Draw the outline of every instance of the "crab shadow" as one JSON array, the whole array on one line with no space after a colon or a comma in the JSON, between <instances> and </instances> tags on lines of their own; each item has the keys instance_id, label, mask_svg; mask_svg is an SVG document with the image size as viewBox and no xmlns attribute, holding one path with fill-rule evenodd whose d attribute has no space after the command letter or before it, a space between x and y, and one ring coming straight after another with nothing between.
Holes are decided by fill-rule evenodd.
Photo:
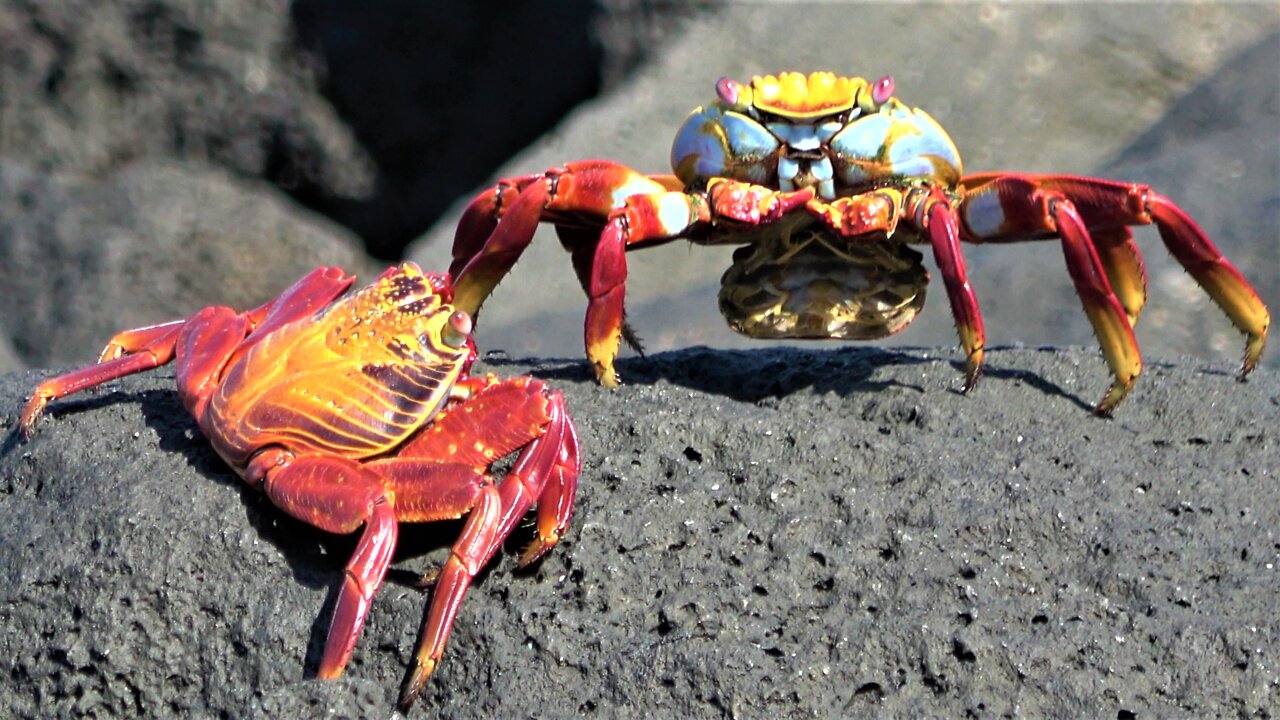
<instances>
[{"instance_id":1,"label":"crab shadow","mask_svg":"<svg viewBox=\"0 0 1280 720\"><path fill-rule=\"evenodd\" d=\"M952 351L918 347L884 348L850 345L819 348L780 346L755 349L717 349L700 346L620 359L616 365L625 383L643 385L663 382L695 391L752 404L805 392L846 397L873 395L893 387L924 394L924 383L910 382L911 373L899 369L913 367L932 372L928 368L944 366L956 379L949 392L960 396L964 367ZM594 376L586 360L541 360L510 358L502 350L485 354L483 362L496 368L516 368L548 382L595 383ZM1013 348L991 347L978 384L1009 383L1025 385L1049 397L1061 397L1087 411L1094 407L1089 402L1033 371L999 365L1000 351ZM1041 353L1060 352L1053 348L1040 348Z\"/></svg>"}]
</instances>

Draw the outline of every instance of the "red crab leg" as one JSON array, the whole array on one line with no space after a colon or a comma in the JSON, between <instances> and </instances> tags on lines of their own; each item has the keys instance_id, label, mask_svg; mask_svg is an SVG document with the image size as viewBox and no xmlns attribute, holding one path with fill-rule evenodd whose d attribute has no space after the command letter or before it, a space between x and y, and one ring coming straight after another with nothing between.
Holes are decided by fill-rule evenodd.
<instances>
[{"instance_id":1,"label":"red crab leg","mask_svg":"<svg viewBox=\"0 0 1280 720\"><path fill-rule=\"evenodd\" d=\"M273 503L291 516L328 532L346 534L365 527L345 571L345 577L337 597L317 676L326 680L340 676L350 660L373 599L384 580L395 549L399 521L424 522L457 518L472 513L450 559L461 557L474 561L464 582L453 581L455 592L436 591L431 609L434 617L444 608L437 631L439 652L472 576L491 558L529 505L510 500L523 490L527 479L520 475L520 462L501 487L495 487L484 471L492 456L476 464L468 462L491 452L477 450L477 445L436 457L394 457L364 465L347 457L314 455L297 457L274 447L255 456L245 474L249 483L259 485ZM552 423L563 414L563 402L557 395L549 400ZM446 431L456 423L443 423L446 429L438 438L457 437ZM529 433L542 433L541 425L528 429ZM501 511L508 506L512 512L510 518ZM470 419L470 412L452 417Z\"/></svg>"},{"instance_id":2,"label":"red crab leg","mask_svg":"<svg viewBox=\"0 0 1280 720\"><path fill-rule=\"evenodd\" d=\"M962 204L962 216L969 234L965 238L975 242L1010 240L1028 237L1059 237L1068 271L1103 351L1104 357L1115 379L1105 395L1095 406L1094 413L1107 414L1128 394L1142 369L1141 357L1127 311L1115 293L1084 219L1075 204L1060 192L1041 186L1032 176L997 176L980 187L968 191ZM993 228L992 208L998 212L999 226ZM1118 265L1111 274L1124 274Z\"/></svg>"},{"instance_id":3,"label":"red crab leg","mask_svg":"<svg viewBox=\"0 0 1280 720\"><path fill-rule=\"evenodd\" d=\"M111 338L100 354L97 362L101 364L117 359L124 355L137 353L144 350L153 350L162 348L173 343L173 337L167 337L179 330L188 320L177 320L156 325L121 331ZM161 365L168 360L156 364Z\"/></svg>"},{"instance_id":4,"label":"red crab leg","mask_svg":"<svg viewBox=\"0 0 1280 720\"><path fill-rule=\"evenodd\" d=\"M1234 266L1221 254L1199 226L1182 210L1167 198L1148 191L1145 198L1147 209L1156 224L1161 237L1170 252L1227 315L1235 326L1248 337L1239 378L1243 379L1255 368L1264 348L1270 321L1269 312L1254 289Z\"/></svg>"},{"instance_id":5,"label":"red crab leg","mask_svg":"<svg viewBox=\"0 0 1280 720\"><path fill-rule=\"evenodd\" d=\"M985 335L983 320L975 292L969 283L960 243L960 231L957 213L946 197L936 186L926 193L916 194L908 201L915 206L906 208L906 214L921 231L929 237L935 259L943 279L962 348L966 355L965 391L972 389L977 381L984 355Z\"/></svg>"},{"instance_id":6,"label":"red crab leg","mask_svg":"<svg viewBox=\"0 0 1280 720\"><path fill-rule=\"evenodd\" d=\"M28 436L49 401L85 390L115 379L165 365L174 359L180 334L202 313L198 313L190 318L121 332L112 337L101 354L99 363L44 381L35 389L24 410L20 423L23 435ZM319 268L296 283L279 297L245 314L251 327L274 307L281 322L314 311L318 304L323 305L346 289L355 280L337 268Z\"/></svg>"},{"instance_id":7,"label":"red crab leg","mask_svg":"<svg viewBox=\"0 0 1280 720\"><path fill-rule=\"evenodd\" d=\"M152 338L152 347L147 347L136 353L67 373L42 382L37 386L25 407L20 420L20 428L24 437L29 437L36 421L49 401L79 392L118 378L155 368L172 360L174 343L181 325Z\"/></svg>"},{"instance_id":8,"label":"red crab leg","mask_svg":"<svg viewBox=\"0 0 1280 720\"><path fill-rule=\"evenodd\" d=\"M1147 276L1141 254L1133 240L1131 231L1126 227L1114 229L1101 229L1091 232L1093 244L1115 294L1125 311L1131 326L1135 327L1147 297Z\"/></svg>"},{"instance_id":9,"label":"red crab leg","mask_svg":"<svg viewBox=\"0 0 1280 720\"><path fill-rule=\"evenodd\" d=\"M596 243L572 247L577 266L590 254L591 275L584 285L589 298L585 334L587 352L603 385L617 385L613 364L622 330L626 267L624 253L628 246L672 240L696 222L708 219L706 205L700 198L669 189L677 184L671 176L648 176L621 165L605 161L586 161L567 164L538 175L507 181L475 198L464 215L454 244L455 305L473 315L532 240L538 224L545 220L569 225L603 227ZM494 227L489 218L501 213L501 219ZM492 232L482 240L481 235L492 226Z\"/></svg>"},{"instance_id":10,"label":"red crab leg","mask_svg":"<svg viewBox=\"0 0 1280 720\"><path fill-rule=\"evenodd\" d=\"M392 558L398 533L394 493L388 490L389 480L353 460L337 456L293 456L286 451L273 448L261 452L252 459L245 473L246 481L260 487L276 506L295 518L326 531L339 534L351 533L364 524L365 529L347 566L344 582L339 591L317 676L326 680L338 677L347 665L364 622L373 596L381 585ZM470 468L418 462L428 467L412 467L420 482L431 482L437 497L451 499L477 484ZM457 516L445 512L441 517Z\"/></svg>"},{"instance_id":11,"label":"red crab leg","mask_svg":"<svg viewBox=\"0 0 1280 720\"><path fill-rule=\"evenodd\" d=\"M555 465L557 469L578 467L576 431L565 410L563 398L558 392L550 392L542 382L526 377L502 380L490 376L468 380L477 385L465 399L442 412L431 425L398 452L398 457L449 458L451 462L468 463L480 468L523 447L541 436L546 428L562 422L566 436L560 447L565 452L573 451ZM535 560L555 545L569 524L576 494L577 473L556 472L549 476L541 496L537 501L537 536L520 558L523 565ZM474 438L471 444L459 443L459 438ZM562 421L552 419L557 414L564 416Z\"/></svg>"},{"instance_id":12,"label":"red crab leg","mask_svg":"<svg viewBox=\"0 0 1280 720\"><path fill-rule=\"evenodd\" d=\"M532 504L539 504L539 537L521 561L531 560L555 544L568 522L573 500L563 494L574 492L579 471L579 453L576 436L559 393L544 394L547 419L544 434L526 442L516 463L500 485L483 488L459 538L436 579L431 603L415 656L415 663L398 703L403 710L414 701L439 660L462 600L475 575L491 558ZM518 430L485 416L518 410L524 406L496 403L470 412L482 433L481 438ZM486 464L498 455L483 439L477 439L468 451L461 443L454 459L460 459L469 451ZM524 380L495 386L516 395L546 392L541 384ZM440 422L466 416L467 403L463 404ZM464 439L452 431L439 433L440 441ZM414 450L426 450L425 445Z\"/></svg>"},{"instance_id":13,"label":"red crab leg","mask_svg":"<svg viewBox=\"0 0 1280 720\"><path fill-rule=\"evenodd\" d=\"M531 175L523 177L503 179L493 186L479 193L466 207L455 231L455 240L452 250L453 259L449 269L449 274L456 278L471 259L482 251L501 218L519 196L521 191L531 183L543 180L543 175Z\"/></svg>"},{"instance_id":14,"label":"red crab leg","mask_svg":"<svg viewBox=\"0 0 1280 720\"><path fill-rule=\"evenodd\" d=\"M1239 376L1242 380L1256 365L1264 346L1270 321L1269 312L1254 289L1234 265L1225 258L1197 224L1175 204L1144 185L1073 176L984 174L961 179L969 196L977 196L977 202L966 198L963 213L969 225L971 216L976 223L973 242L1006 241L1045 236L1047 228L1042 207L1037 207L1036 190L1055 191L1071 201L1076 207L1087 228L1093 233L1128 226L1154 223L1167 249L1224 312L1236 328L1247 336L1244 358Z\"/></svg>"},{"instance_id":15,"label":"red crab leg","mask_svg":"<svg viewBox=\"0 0 1280 720\"><path fill-rule=\"evenodd\" d=\"M626 269L625 252L633 247L664 242L683 236L695 227L709 223L713 217L754 225L770 223L813 199L813 189L790 192L780 192L752 184L728 180L712 180L705 196L676 191L628 196L620 207L610 213L597 241L588 248L580 246L573 249L575 264L581 280L588 250L590 254L590 271L584 287L589 295L584 334L586 349L600 383L611 388L619 383L614 366L624 326L624 304Z\"/></svg>"},{"instance_id":16,"label":"red crab leg","mask_svg":"<svg viewBox=\"0 0 1280 720\"><path fill-rule=\"evenodd\" d=\"M1143 366L1132 325L1145 295L1140 256L1128 237L1113 234L1122 227L1155 221L1170 251L1249 338L1242 377L1255 365L1270 318L1253 289L1185 215L1144 186L1065 176L983 175L964 178L961 183L966 192L962 210L967 239L976 242L1004 242L1030 238L1060 237L1068 270L1115 379L1111 387L1094 409L1097 414L1109 413L1128 394ZM1110 277L1123 279L1119 298L1113 288ZM1103 237L1101 254L1090 230Z\"/></svg>"}]
</instances>

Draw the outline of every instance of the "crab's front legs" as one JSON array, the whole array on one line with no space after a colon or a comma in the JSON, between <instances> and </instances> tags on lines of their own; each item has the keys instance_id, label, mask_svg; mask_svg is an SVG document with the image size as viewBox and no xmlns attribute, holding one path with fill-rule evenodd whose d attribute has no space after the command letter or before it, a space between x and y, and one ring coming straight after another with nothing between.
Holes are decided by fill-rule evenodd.
<instances>
[{"instance_id":1,"label":"crab's front legs","mask_svg":"<svg viewBox=\"0 0 1280 720\"><path fill-rule=\"evenodd\" d=\"M920 186L904 190L885 187L829 201L814 199L806 203L806 210L832 229L856 243L865 236L879 237L893 234L899 222L905 223L919 235L928 238L945 287L966 361L964 391L970 391L976 384L984 358L985 330L976 295L969 283L960 244L960 229L957 214L947 195L935 186Z\"/></svg>"},{"instance_id":2,"label":"crab's front legs","mask_svg":"<svg viewBox=\"0 0 1280 720\"><path fill-rule=\"evenodd\" d=\"M970 391L976 384L984 356L985 332L980 308L974 291L969 283L960 243L960 232L958 216L947 196L936 187L915 189L908 194L904 213L923 235L928 236L948 297L966 362L964 391Z\"/></svg>"},{"instance_id":3,"label":"crab's front legs","mask_svg":"<svg viewBox=\"0 0 1280 720\"><path fill-rule=\"evenodd\" d=\"M440 658L458 610L475 574L488 562L532 504L538 503L538 536L520 560L525 565L552 548L569 523L580 464L576 434L559 393L547 392L542 384L524 379L490 385L463 409L443 412L431 428L395 456L365 464L335 455L296 455L282 447L266 448L255 455L245 473L246 480L262 490L282 511L323 530L344 535L364 527L339 590L317 676L326 680L340 676L350 659L374 596L383 582L394 553L399 522L424 522L469 517L437 579L413 666L399 701L403 709L415 699ZM487 473L488 464L521 446L525 447L510 473L497 485Z\"/></svg>"},{"instance_id":4,"label":"crab's front legs","mask_svg":"<svg viewBox=\"0 0 1280 720\"><path fill-rule=\"evenodd\" d=\"M614 364L623 332L626 267L625 252L629 247L670 241L717 217L753 224L771 221L812 198L812 191L782 193L747 184L712 181L706 193L682 192L674 179L666 176L647 176L625 166L605 161L587 161L568 164L537 175L504 182L476 198L463 216L454 245L455 306L474 314L527 247L540 221L556 222L588 300L584 337L587 354L602 385L615 386L618 380Z\"/></svg>"}]
</instances>

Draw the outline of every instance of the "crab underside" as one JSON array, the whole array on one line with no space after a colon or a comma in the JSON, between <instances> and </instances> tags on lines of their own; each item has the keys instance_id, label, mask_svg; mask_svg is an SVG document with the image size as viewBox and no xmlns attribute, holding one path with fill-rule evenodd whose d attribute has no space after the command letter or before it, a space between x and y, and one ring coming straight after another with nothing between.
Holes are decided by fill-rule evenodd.
<instances>
[{"instance_id":1,"label":"crab underside","mask_svg":"<svg viewBox=\"0 0 1280 720\"><path fill-rule=\"evenodd\" d=\"M883 234L863 237L852 243L820 223L810 221L799 225L779 223L769 227L733 253L733 264L722 276L718 305L733 330L751 337L773 339L827 339L870 340L889 336L905 328L924 306L929 274L922 264L923 256L898 239L889 239Z\"/></svg>"}]
</instances>

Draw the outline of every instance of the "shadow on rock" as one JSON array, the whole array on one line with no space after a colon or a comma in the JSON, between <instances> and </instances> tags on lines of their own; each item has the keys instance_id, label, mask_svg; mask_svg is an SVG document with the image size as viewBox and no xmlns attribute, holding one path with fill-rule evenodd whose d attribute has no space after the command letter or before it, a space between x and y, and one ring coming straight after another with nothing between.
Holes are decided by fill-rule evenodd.
<instances>
[{"instance_id":1,"label":"shadow on rock","mask_svg":"<svg viewBox=\"0 0 1280 720\"><path fill-rule=\"evenodd\" d=\"M742 350L708 348L703 346L618 359L617 364L624 384L653 384L662 382L747 403L758 403L807 391L822 394L831 393L841 397L876 394L892 386L922 392L923 385L903 381L904 372L881 372L886 369L933 365L938 359L933 349L908 347L896 349L851 345L812 350L788 346ZM1030 370L1000 368L986 362L978 382L995 380L1021 382L1050 396L1064 397L1086 411L1094 406L1074 393ZM543 361L543 369L532 374L545 381L594 381L588 362L574 360ZM511 358L503 351L494 351L484 355L484 362L497 368L526 365L530 360ZM962 395L963 361L945 360L956 371L956 387L951 391ZM1012 348L991 347L989 353Z\"/></svg>"}]
</instances>

